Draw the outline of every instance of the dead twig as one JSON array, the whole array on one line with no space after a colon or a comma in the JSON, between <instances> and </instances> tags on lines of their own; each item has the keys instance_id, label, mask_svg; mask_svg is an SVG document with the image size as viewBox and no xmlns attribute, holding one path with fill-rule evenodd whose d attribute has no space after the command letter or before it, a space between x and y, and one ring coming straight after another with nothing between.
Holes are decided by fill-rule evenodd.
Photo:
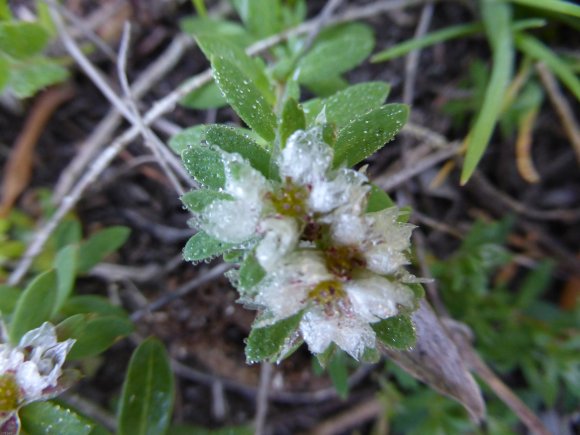
<instances>
[{"instance_id":1,"label":"dead twig","mask_svg":"<svg viewBox=\"0 0 580 435\"><path fill-rule=\"evenodd\" d=\"M580 128L574 116L573 111L560 89L554 76L544 63L538 63L536 67L542 82L554 107L562 122L563 127L572 145L579 163L580 163Z\"/></svg>"},{"instance_id":2,"label":"dead twig","mask_svg":"<svg viewBox=\"0 0 580 435\"><path fill-rule=\"evenodd\" d=\"M85 398L77 394L65 393L61 398L65 403L78 410L84 415L89 417L102 425L107 429L115 433L117 425L116 416L99 406L93 401Z\"/></svg>"},{"instance_id":3,"label":"dead twig","mask_svg":"<svg viewBox=\"0 0 580 435\"><path fill-rule=\"evenodd\" d=\"M30 179L33 163L34 149L47 122L58 107L74 95L74 88L69 84L54 87L41 94L35 102L29 115L13 147L3 172L2 183L2 199L0 205L0 217L4 217L8 214L17 198L26 187Z\"/></svg>"},{"instance_id":4,"label":"dead twig","mask_svg":"<svg viewBox=\"0 0 580 435\"><path fill-rule=\"evenodd\" d=\"M580 220L580 209L564 209L542 210L533 209L511 197L493 186L478 169L476 170L471 179L469 185L472 191L480 195L489 204L499 211L503 211L507 208L516 213L531 219L547 221L552 221L575 222Z\"/></svg>"},{"instance_id":5,"label":"dead twig","mask_svg":"<svg viewBox=\"0 0 580 435\"><path fill-rule=\"evenodd\" d=\"M262 435L265 433L265 429L268 406L268 394L270 387L273 371L272 363L266 362L261 363L260 378L257 397L256 398L256 412L254 426L256 435Z\"/></svg>"},{"instance_id":6,"label":"dead twig","mask_svg":"<svg viewBox=\"0 0 580 435\"><path fill-rule=\"evenodd\" d=\"M375 418L385 411L385 407L378 399L373 397L348 409L348 410L314 427L310 433L317 435L333 435L343 433L347 430L353 428L360 426L363 423Z\"/></svg>"},{"instance_id":7,"label":"dead twig","mask_svg":"<svg viewBox=\"0 0 580 435\"><path fill-rule=\"evenodd\" d=\"M200 275L195 279L185 284L174 291L165 293L162 297L133 313L130 318L134 321L137 321L150 312L157 310L171 302L184 296L201 286L217 278L231 268L232 264L221 263L207 271L200 271Z\"/></svg>"},{"instance_id":8,"label":"dead twig","mask_svg":"<svg viewBox=\"0 0 580 435\"><path fill-rule=\"evenodd\" d=\"M126 102L122 101L105 79L102 74L91 62L84 54L78 45L70 35L59 12L55 6L51 2L50 12L57 28L61 39L66 49L85 73L109 101L125 118L139 129L149 147L157 158L159 163L165 174L172 183L177 192L182 194L183 190L172 172L169 168L164 155L159 151L158 147L165 147L152 131L146 128L141 119L132 98L126 76L124 72L126 63L129 36L128 31L125 31L122 38L119 58L117 65L122 86L128 95Z\"/></svg>"},{"instance_id":9,"label":"dead twig","mask_svg":"<svg viewBox=\"0 0 580 435\"><path fill-rule=\"evenodd\" d=\"M540 176L535 168L531 154L533 132L533 128L538 114L538 108L533 108L524 114L520 122L516 143L516 165L519 172L523 179L529 183L536 183L540 181Z\"/></svg>"},{"instance_id":10,"label":"dead twig","mask_svg":"<svg viewBox=\"0 0 580 435\"><path fill-rule=\"evenodd\" d=\"M126 73L126 67L130 37L130 23L125 23L119 50L119 60L117 64L119 80L126 98L126 104L133 117L133 121L138 127L146 145L152 152L156 158L158 163L176 191L183 196L184 190L168 165L165 154L160 150L166 147L150 128L146 127L132 95L128 79Z\"/></svg>"},{"instance_id":11,"label":"dead twig","mask_svg":"<svg viewBox=\"0 0 580 435\"><path fill-rule=\"evenodd\" d=\"M410 105L413 103L417 69L419 62L421 51L419 48L418 50L414 50L406 56L405 67L405 79L403 93L403 103ZM427 31L429 27L433 13L434 7L434 3L428 3L422 9L418 25L414 37L415 39L422 37Z\"/></svg>"},{"instance_id":12,"label":"dead twig","mask_svg":"<svg viewBox=\"0 0 580 435\"><path fill-rule=\"evenodd\" d=\"M91 162L100 148L110 139L114 131L120 124L122 117L113 107L81 145L79 153L71 162L60 176L54 191L53 199L57 204L68 193ZM189 35L181 34L175 38L163 53L151 64L145 70L135 81L131 87L131 93L136 100L140 99L154 85L177 64L187 49L194 44Z\"/></svg>"},{"instance_id":13,"label":"dead twig","mask_svg":"<svg viewBox=\"0 0 580 435\"><path fill-rule=\"evenodd\" d=\"M550 431L546 428L542 422L513 392L510 388L503 383L483 361L475 351L469 342L469 338L465 333L463 325L459 324L449 319L445 319L444 323L452 338L459 350L464 361L468 366L470 370L479 376L494 392L518 417L531 433L538 435L550 435Z\"/></svg>"},{"instance_id":14,"label":"dead twig","mask_svg":"<svg viewBox=\"0 0 580 435\"><path fill-rule=\"evenodd\" d=\"M450 147L434 152L426 157L413 163L412 165L404 169L393 174L385 174L380 176L373 180L374 183L386 191L390 191L397 187L403 183L422 173L426 170L456 155L459 149L459 143L452 143Z\"/></svg>"}]
</instances>

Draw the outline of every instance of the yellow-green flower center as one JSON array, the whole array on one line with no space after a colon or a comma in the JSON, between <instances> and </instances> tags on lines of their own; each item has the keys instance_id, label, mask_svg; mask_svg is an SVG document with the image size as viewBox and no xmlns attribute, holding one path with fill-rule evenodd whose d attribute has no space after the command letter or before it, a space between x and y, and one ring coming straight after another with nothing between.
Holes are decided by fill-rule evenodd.
<instances>
[{"instance_id":1,"label":"yellow-green flower center","mask_svg":"<svg viewBox=\"0 0 580 435\"><path fill-rule=\"evenodd\" d=\"M350 246L332 246L324 250L325 263L329 271L341 278L346 279L350 279L354 270L366 266L366 261L363 255L356 247Z\"/></svg>"},{"instance_id":2,"label":"yellow-green flower center","mask_svg":"<svg viewBox=\"0 0 580 435\"><path fill-rule=\"evenodd\" d=\"M334 280L328 280L318 283L308 294L308 298L312 300L321 305L328 305L338 301L346 297L346 293L340 281Z\"/></svg>"},{"instance_id":3,"label":"yellow-green flower center","mask_svg":"<svg viewBox=\"0 0 580 435\"><path fill-rule=\"evenodd\" d=\"M0 376L0 412L7 412L16 410L18 408L18 404L20 397L20 390L15 378L13 374L7 373Z\"/></svg>"},{"instance_id":4,"label":"yellow-green flower center","mask_svg":"<svg viewBox=\"0 0 580 435\"><path fill-rule=\"evenodd\" d=\"M277 191L269 194L270 200L274 208L279 214L296 218L303 218L308 212L307 202L309 193L308 189L306 187L293 184L289 179L287 179L285 185Z\"/></svg>"}]
</instances>

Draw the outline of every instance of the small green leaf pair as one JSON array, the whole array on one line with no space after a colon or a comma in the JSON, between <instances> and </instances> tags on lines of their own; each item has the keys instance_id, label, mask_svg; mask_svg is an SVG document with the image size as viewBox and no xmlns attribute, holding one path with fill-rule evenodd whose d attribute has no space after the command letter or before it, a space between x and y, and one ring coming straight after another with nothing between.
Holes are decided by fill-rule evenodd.
<instances>
[{"instance_id":1,"label":"small green leaf pair","mask_svg":"<svg viewBox=\"0 0 580 435\"><path fill-rule=\"evenodd\" d=\"M9 88L17 98L27 98L49 85L63 81L68 77L68 72L54 60L42 55L42 51L50 40L50 33L40 24L36 23L13 21L0 21L0 92L5 88Z\"/></svg>"}]
</instances>

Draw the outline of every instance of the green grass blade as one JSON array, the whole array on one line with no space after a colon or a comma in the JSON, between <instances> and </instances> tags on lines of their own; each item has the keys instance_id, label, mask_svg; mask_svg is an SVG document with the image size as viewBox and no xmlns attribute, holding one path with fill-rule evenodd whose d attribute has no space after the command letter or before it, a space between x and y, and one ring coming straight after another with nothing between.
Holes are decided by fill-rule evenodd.
<instances>
[{"instance_id":1,"label":"green grass blade","mask_svg":"<svg viewBox=\"0 0 580 435\"><path fill-rule=\"evenodd\" d=\"M477 22L468 24L451 26L441 30L429 33L422 37L412 39L396 45L386 50L380 52L371 57L371 62L376 63L387 61L407 54L412 51L428 47L432 45L450 40L468 36L485 31L482 23ZM511 29L517 31L532 28L542 27L546 24L546 20L537 18L532 18L513 22Z\"/></svg>"},{"instance_id":2,"label":"green grass blade","mask_svg":"<svg viewBox=\"0 0 580 435\"><path fill-rule=\"evenodd\" d=\"M559 79L574 95L580 101L580 80L571 68L550 49L535 38L529 35L521 33L516 35L515 42L518 49L534 59L544 62Z\"/></svg>"},{"instance_id":3,"label":"green grass blade","mask_svg":"<svg viewBox=\"0 0 580 435\"><path fill-rule=\"evenodd\" d=\"M387 61L401 56L415 50L420 49L442 42L449 40L474 34L484 30L482 23L471 23L461 25L451 26L441 30L432 32L422 37L412 39L396 45L386 50L380 52L371 57L371 62L375 63Z\"/></svg>"},{"instance_id":4,"label":"green grass blade","mask_svg":"<svg viewBox=\"0 0 580 435\"><path fill-rule=\"evenodd\" d=\"M558 0L509 0L510 2L518 4L535 8L542 9L553 12L560 13L577 17L580 17L580 6L574 4L570 2Z\"/></svg>"},{"instance_id":5,"label":"green grass blade","mask_svg":"<svg viewBox=\"0 0 580 435\"><path fill-rule=\"evenodd\" d=\"M198 16L202 17L206 17L207 15L207 10L205 5L204 0L193 0L193 4Z\"/></svg>"},{"instance_id":6,"label":"green grass blade","mask_svg":"<svg viewBox=\"0 0 580 435\"><path fill-rule=\"evenodd\" d=\"M482 3L482 13L487 33L492 49L493 66L490 80L487 86L482 106L467 140L468 146L461 177L461 185L465 184L473 173L486 149L501 112L505 92L511 79L514 57L514 52L512 32L510 25L511 11L509 6L498 1L487 1Z\"/></svg>"}]
</instances>

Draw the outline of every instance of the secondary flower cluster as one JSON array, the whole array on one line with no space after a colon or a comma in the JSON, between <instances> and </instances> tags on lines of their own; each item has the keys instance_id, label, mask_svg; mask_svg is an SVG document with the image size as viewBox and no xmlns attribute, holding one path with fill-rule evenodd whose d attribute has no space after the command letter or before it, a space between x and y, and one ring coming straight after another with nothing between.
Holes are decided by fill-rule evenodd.
<instances>
[{"instance_id":1,"label":"secondary flower cluster","mask_svg":"<svg viewBox=\"0 0 580 435\"><path fill-rule=\"evenodd\" d=\"M54 326L49 323L45 323L38 328L30 331L23 336L17 346L13 347L7 343L0 343L0 433L18 433L19 423L17 412L23 406L31 402L49 399L61 393L67 386L63 385L63 376L62 365L75 340L71 339L58 343Z\"/></svg>"},{"instance_id":2,"label":"secondary flower cluster","mask_svg":"<svg viewBox=\"0 0 580 435\"><path fill-rule=\"evenodd\" d=\"M314 354L323 353L333 342L358 360L367 348L376 348L375 333L370 324L415 308L414 292L406 284L413 279L403 268L407 261L406 254L413 225L398 222L399 212L395 207L372 213L366 212L370 188L367 177L363 173L344 168L332 169L333 149L323 141L321 126L298 131L290 137L276 158L277 180L267 179L238 154L221 152L225 170L225 185L223 191L229 197L215 200L195 216L199 227L215 239L228 243L240 244L256 240L254 254L266 276L252 289L243 289L241 301L262 311L255 326L264 327L300 313L299 333Z\"/></svg>"}]
</instances>

